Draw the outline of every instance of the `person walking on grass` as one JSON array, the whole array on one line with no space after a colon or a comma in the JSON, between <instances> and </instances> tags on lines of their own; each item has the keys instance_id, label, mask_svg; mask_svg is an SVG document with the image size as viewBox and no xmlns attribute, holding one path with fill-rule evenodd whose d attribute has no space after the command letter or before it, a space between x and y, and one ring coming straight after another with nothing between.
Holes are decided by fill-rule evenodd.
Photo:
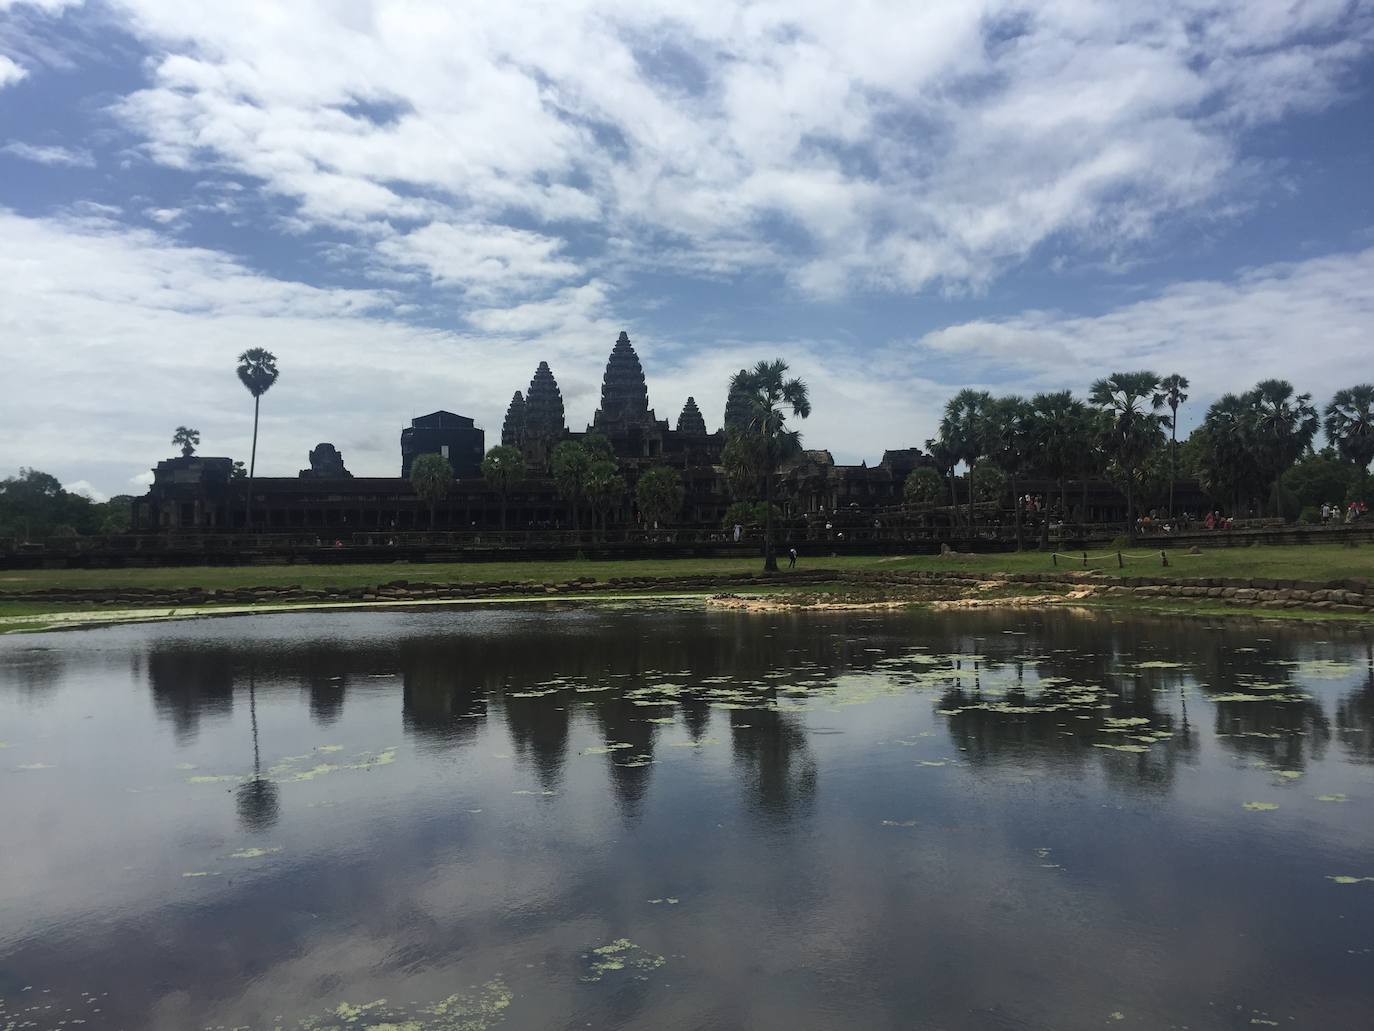
<instances>
[{"instance_id":1,"label":"person walking on grass","mask_svg":"<svg viewBox=\"0 0 1374 1031\"><path fill-rule=\"evenodd\" d=\"M789 549L789 561L788 568L793 570L796 566L797 560L797 548L794 546Z\"/></svg>"}]
</instances>

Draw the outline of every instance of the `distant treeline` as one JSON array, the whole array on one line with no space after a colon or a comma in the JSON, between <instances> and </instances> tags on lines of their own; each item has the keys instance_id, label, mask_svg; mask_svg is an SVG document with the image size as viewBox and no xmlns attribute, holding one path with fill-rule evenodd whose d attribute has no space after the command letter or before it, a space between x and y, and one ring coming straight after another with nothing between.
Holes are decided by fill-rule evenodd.
<instances>
[{"instance_id":1,"label":"distant treeline","mask_svg":"<svg viewBox=\"0 0 1374 1031\"><path fill-rule=\"evenodd\" d=\"M19 475L0 480L0 538L27 539L54 536L120 533L129 530L132 498L127 495L116 496L105 502L95 502L84 496L64 490L58 478L35 469L21 469Z\"/></svg>"}]
</instances>

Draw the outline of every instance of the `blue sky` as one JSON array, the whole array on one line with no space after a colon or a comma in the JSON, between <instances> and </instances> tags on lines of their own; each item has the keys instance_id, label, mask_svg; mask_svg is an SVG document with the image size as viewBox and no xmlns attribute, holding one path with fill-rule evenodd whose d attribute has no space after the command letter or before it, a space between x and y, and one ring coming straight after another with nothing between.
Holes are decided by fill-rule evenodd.
<instances>
[{"instance_id":1,"label":"blue sky","mask_svg":"<svg viewBox=\"0 0 1374 1031\"><path fill-rule=\"evenodd\" d=\"M1366 2L1053 2L465 4L352 0L208 5L162 0L0 0L0 340L12 388L0 413L0 473L35 465L100 495L137 490L181 423L201 429L204 454L247 455L252 405L232 373L240 350L265 345L278 354L283 378L264 400L260 471L291 476L317 441L335 442L356 474L396 475L401 426L439 406L475 416L494 443L507 400L548 359L563 388L574 428L591 420L605 357L621 328L637 342L658 416L674 419L689 393L718 425L729 372L760 358L785 357L813 388L805 441L854 462L931 436L944 398L966 384L1006 393L1075 388L1119 368L1182 372L1194 382L1185 429L1217 394L1281 375L1323 401L1338 387L1374 378L1374 4Z\"/></svg>"}]
</instances>

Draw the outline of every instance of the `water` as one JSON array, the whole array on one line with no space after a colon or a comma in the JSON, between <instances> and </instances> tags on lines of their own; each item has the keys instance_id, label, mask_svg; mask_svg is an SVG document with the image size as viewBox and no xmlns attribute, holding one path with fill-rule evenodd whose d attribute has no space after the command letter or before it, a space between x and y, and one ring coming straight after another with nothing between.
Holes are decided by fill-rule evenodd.
<instances>
[{"instance_id":1,"label":"water","mask_svg":"<svg viewBox=\"0 0 1374 1031\"><path fill-rule=\"evenodd\" d=\"M1365 1028L1374 1002L1374 879L1374 847L1374 646L1363 632L1325 627L1025 611L750 614L645 606L290 615L130 627L0 639L0 1027L55 1028L590 1028Z\"/></svg>"}]
</instances>

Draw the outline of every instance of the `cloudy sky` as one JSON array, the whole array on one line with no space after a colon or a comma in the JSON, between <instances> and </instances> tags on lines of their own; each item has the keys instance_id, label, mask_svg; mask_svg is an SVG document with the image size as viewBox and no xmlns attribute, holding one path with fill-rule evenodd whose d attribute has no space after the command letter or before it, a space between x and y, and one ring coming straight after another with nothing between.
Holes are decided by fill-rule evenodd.
<instances>
[{"instance_id":1,"label":"cloudy sky","mask_svg":"<svg viewBox=\"0 0 1374 1031\"><path fill-rule=\"evenodd\" d=\"M495 443L506 403L543 358L555 369L574 428L591 420L605 358L621 328L637 342L658 416L674 419L689 393L718 426L729 372L758 358L785 357L814 392L806 442L854 462L931 436L943 399L966 384L1006 393L1073 387L1116 369L1147 367L1193 380L1185 428L1215 395L1278 374L1319 398L1374 373L1374 0L1241 0L821 2L561 2L0 0L0 352L7 375L0 410L0 476L31 465L104 495L139 489L179 423L200 428L204 453L247 458L252 403L232 371L240 350L263 345L278 354L283 376L264 400L259 472L293 476L317 441L334 441L355 474L397 475L401 426L439 406L475 417Z\"/></svg>"}]
</instances>

